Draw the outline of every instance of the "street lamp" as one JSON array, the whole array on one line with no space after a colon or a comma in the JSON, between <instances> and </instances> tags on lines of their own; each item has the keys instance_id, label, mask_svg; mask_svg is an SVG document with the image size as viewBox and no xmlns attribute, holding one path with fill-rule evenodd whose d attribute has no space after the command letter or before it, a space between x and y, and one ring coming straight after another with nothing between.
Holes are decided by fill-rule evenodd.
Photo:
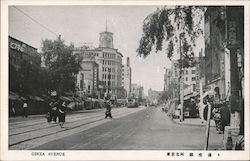
<instances>
[{"instance_id":1,"label":"street lamp","mask_svg":"<svg viewBox=\"0 0 250 161\"><path fill-rule=\"evenodd\" d=\"M111 81L110 83L111 76L110 71L111 73L111 68L108 68L108 98L110 94L110 89Z\"/></svg>"}]
</instances>

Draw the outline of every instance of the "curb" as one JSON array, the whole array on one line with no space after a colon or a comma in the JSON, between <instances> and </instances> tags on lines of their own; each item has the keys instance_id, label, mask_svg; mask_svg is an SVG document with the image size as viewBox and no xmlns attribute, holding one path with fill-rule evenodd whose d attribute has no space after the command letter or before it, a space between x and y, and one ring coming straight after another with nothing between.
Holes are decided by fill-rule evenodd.
<instances>
[{"instance_id":1,"label":"curb","mask_svg":"<svg viewBox=\"0 0 250 161\"><path fill-rule=\"evenodd\" d=\"M182 126L187 126L200 127L206 127L206 124L195 124L187 123L179 122L174 120L170 120L174 123ZM210 127L215 127L215 125L211 125L210 123Z\"/></svg>"}]
</instances>

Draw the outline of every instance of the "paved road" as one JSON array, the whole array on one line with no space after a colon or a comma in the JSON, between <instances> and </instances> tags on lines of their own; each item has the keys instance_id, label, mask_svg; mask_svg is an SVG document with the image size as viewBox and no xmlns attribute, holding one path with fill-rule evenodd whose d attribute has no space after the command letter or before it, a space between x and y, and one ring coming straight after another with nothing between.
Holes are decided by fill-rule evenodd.
<instances>
[{"instance_id":1,"label":"paved road","mask_svg":"<svg viewBox=\"0 0 250 161\"><path fill-rule=\"evenodd\" d=\"M104 119L104 115L105 109L100 109L96 110L84 111L83 112L71 114L66 116L66 121L65 128L60 128L59 124L48 124L45 118L41 116L24 118L19 117L17 118L13 118L9 120L9 149L14 150L31 149L35 147L51 141L75 134L92 128L112 120L108 119ZM140 107L135 109L125 108L113 108L112 112L115 118L117 119L144 109L146 107Z\"/></svg>"},{"instance_id":2,"label":"paved road","mask_svg":"<svg viewBox=\"0 0 250 161\"><path fill-rule=\"evenodd\" d=\"M167 117L166 113L163 113L160 108L149 107L151 108L145 108L129 115L111 120L93 128L58 139L33 148L39 150L203 150L203 146L205 133L205 127L186 126L177 124L173 122ZM222 135L216 134L216 130L213 126L211 129L209 149L217 149L221 147ZM136 110L135 108L130 110Z\"/></svg>"}]
</instances>

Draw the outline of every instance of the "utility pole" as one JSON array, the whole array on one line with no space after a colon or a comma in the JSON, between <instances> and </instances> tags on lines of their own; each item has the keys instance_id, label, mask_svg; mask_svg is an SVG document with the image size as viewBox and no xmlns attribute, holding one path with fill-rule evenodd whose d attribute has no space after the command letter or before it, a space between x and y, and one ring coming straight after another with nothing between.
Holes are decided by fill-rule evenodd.
<instances>
[{"instance_id":1,"label":"utility pole","mask_svg":"<svg viewBox=\"0 0 250 161\"><path fill-rule=\"evenodd\" d=\"M202 71L204 71L203 68L203 64L202 51L204 50L201 49L199 56L199 60L200 58L199 63L199 80L200 78L199 82L199 86L200 100L200 107L203 111L203 106L202 108L203 104L203 92L202 77ZM202 121L204 121L203 115L202 117L201 115Z\"/></svg>"}]
</instances>

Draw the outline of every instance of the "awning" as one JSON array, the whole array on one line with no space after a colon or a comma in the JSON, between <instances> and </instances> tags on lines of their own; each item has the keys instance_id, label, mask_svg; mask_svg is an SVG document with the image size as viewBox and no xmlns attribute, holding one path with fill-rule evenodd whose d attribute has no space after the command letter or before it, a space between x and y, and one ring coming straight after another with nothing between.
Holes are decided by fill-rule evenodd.
<instances>
[{"instance_id":1,"label":"awning","mask_svg":"<svg viewBox=\"0 0 250 161\"><path fill-rule=\"evenodd\" d=\"M9 99L12 100L20 100L19 95L16 93L10 91L9 94Z\"/></svg>"},{"instance_id":2,"label":"awning","mask_svg":"<svg viewBox=\"0 0 250 161\"><path fill-rule=\"evenodd\" d=\"M9 93L9 99L12 100L19 100L19 97L15 95Z\"/></svg>"},{"instance_id":3,"label":"awning","mask_svg":"<svg viewBox=\"0 0 250 161\"><path fill-rule=\"evenodd\" d=\"M45 100L37 96L29 96L30 99L37 101L43 101Z\"/></svg>"},{"instance_id":4,"label":"awning","mask_svg":"<svg viewBox=\"0 0 250 161\"><path fill-rule=\"evenodd\" d=\"M216 94L215 91L211 90L208 91L203 94L203 98L207 96L212 96Z\"/></svg>"},{"instance_id":5,"label":"awning","mask_svg":"<svg viewBox=\"0 0 250 161\"><path fill-rule=\"evenodd\" d=\"M187 100L191 98L191 95L186 95L188 96L184 96L184 100Z\"/></svg>"},{"instance_id":6,"label":"awning","mask_svg":"<svg viewBox=\"0 0 250 161\"><path fill-rule=\"evenodd\" d=\"M64 101L67 101L72 102L74 100L72 98L64 96L61 96L60 99Z\"/></svg>"},{"instance_id":7,"label":"awning","mask_svg":"<svg viewBox=\"0 0 250 161\"><path fill-rule=\"evenodd\" d=\"M26 98L22 97L19 98L22 100L28 100Z\"/></svg>"}]
</instances>

